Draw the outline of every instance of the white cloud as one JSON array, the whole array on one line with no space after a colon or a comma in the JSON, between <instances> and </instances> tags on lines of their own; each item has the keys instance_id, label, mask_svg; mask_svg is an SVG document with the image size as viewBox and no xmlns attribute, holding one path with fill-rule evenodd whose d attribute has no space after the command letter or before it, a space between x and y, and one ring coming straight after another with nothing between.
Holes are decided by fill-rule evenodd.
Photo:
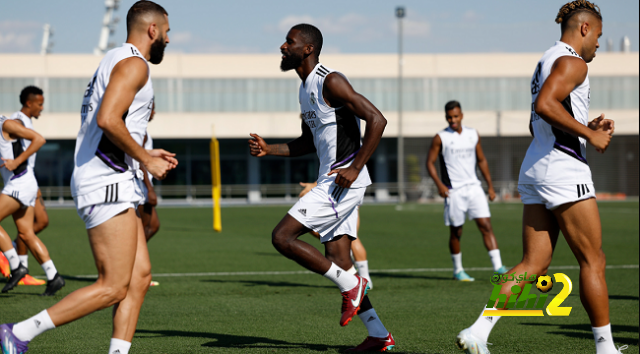
<instances>
[{"instance_id":1,"label":"white cloud","mask_svg":"<svg viewBox=\"0 0 640 354\"><path fill-rule=\"evenodd\" d=\"M41 39L42 33L42 24L35 22L11 21L0 21L0 52L37 52L39 49L39 39Z\"/></svg>"}]
</instances>

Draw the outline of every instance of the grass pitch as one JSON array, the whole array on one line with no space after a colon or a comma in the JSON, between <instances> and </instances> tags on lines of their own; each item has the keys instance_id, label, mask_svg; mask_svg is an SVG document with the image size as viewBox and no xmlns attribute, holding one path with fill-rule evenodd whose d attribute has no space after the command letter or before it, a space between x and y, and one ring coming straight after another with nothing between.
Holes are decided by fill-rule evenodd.
<instances>
[{"instance_id":1,"label":"grass pitch","mask_svg":"<svg viewBox=\"0 0 640 354\"><path fill-rule=\"evenodd\" d=\"M210 209L158 209L162 228L149 245L154 273L161 286L150 289L143 307L131 353L338 353L361 342L368 334L357 317L346 328L339 327L341 297L333 284L317 274L198 275L170 276L181 273L301 271L301 267L277 253L270 243L270 232L287 211L287 207L240 207L223 209L223 233L212 232ZM396 353L459 353L453 344L457 333L474 322L491 293L490 271L469 270L474 267L490 267L490 261L474 223L466 223L462 245L464 266L477 281L470 283L454 282L449 271L375 272L375 270L427 268L451 268L448 246L448 230L442 222L442 205L408 205L398 210L393 205L366 205L361 208L361 237L367 250L374 286L370 298L380 317L397 340ZM618 345L629 344L629 349L623 353L638 353L639 281L638 202L599 203L603 226L603 242L609 265L636 265L631 269L615 268L607 271L614 339ZM489 338L491 353L595 353L590 324L578 296L578 269L554 270L566 274L573 280L573 291L563 305L574 307L569 317L502 317ZM50 227L41 234L60 273L67 276L96 274L84 226L74 210L50 209ZM111 331L111 310L107 309L39 336L32 342L29 353L107 353ZM53 298L38 297L45 288L20 286L8 294L0 294L0 323L20 321L50 306L72 291L89 284L94 280L67 277L67 285ZM492 204L492 219L504 262L508 266L514 266L521 258L521 204ZM565 241L560 239L551 266L577 266L576 262ZM32 276L44 274L32 257L30 267ZM11 235L16 233L11 220L1 223ZM305 234L302 239L320 247L317 240ZM561 290L557 285L551 293Z\"/></svg>"}]
</instances>

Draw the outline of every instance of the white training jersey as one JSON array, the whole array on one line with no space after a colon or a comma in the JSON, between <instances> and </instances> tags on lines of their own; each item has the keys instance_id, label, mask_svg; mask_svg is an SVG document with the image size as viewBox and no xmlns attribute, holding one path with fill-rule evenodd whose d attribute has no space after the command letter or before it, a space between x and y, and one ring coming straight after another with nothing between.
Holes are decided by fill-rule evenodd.
<instances>
[{"instance_id":1,"label":"white training jersey","mask_svg":"<svg viewBox=\"0 0 640 354\"><path fill-rule=\"evenodd\" d=\"M10 116L10 119L16 119L20 120L25 127L29 129L34 130L33 126L32 119L20 111L18 111ZM37 153L33 153L28 159L28 167L34 172L36 157ZM31 141L26 139L20 139L23 148L23 152L27 150L31 143Z\"/></svg>"},{"instance_id":2,"label":"white training jersey","mask_svg":"<svg viewBox=\"0 0 640 354\"><path fill-rule=\"evenodd\" d=\"M143 146L145 150L152 150L153 148L153 140L147 131L146 135L147 137L147 139ZM147 170L148 178L151 184L153 184L153 175L149 172Z\"/></svg>"},{"instance_id":3,"label":"white training jersey","mask_svg":"<svg viewBox=\"0 0 640 354\"><path fill-rule=\"evenodd\" d=\"M148 64L145 58L141 56L137 48L131 44L125 42L121 47L110 50L101 61L98 68L85 91L81 114L81 127L77 137L74 160L75 164L71 182L72 196L84 195L102 187L133 178L138 170L138 162L127 155L104 135L102 130L97 126L96 114L99 110L106 89L109 83L111 72L115 65L122 60L133 57L137 57L143 60ZM153 104L154 94L150 76L147 82L137 93L131 105L122 117L131 136L142 147L145 133Z\"/></svg>"},{"instance_id":4,"label":"white training jersey","mask_svg":"<svg viewBox=\"0 0 640 354\"><path fill-rule=\"evenodd\" d=\"M327 105L322 94L323 86L326 76L335 71L325 67L319 62L300 87L299 98L302 115L302 125L303 135L312 136L320 163L318 180L318 185L335 182L336 174L328 175L330 171L336 168L345 168L351 165L361 146L360 119L346 107L333 108ZM350 188L360 188L368 186L371 182L366 164Z\"/></svg>"},{"instance_id":5,"label":"white training jersey","mask_svg":"<svg viewBox=\"0 0 640 354\"><path fill-rule=\"evenodd\" d=\"M15 160L14 159L24 152L22 140L24 139L7 140L2 132L5 120L6 121L10 119L0 115L0 158ZM22 178L27 175L33 175L33 171L28 166L28 159L12 171L9 170L5 167L0 168L0 173L2 176L5 187L11 180Z\"/></svg>"},{"instance_id":6,"label":"white training jersey","mask_svg":"<svg viewBox=\"0 0 640 354\"><path fill-rule=\"evenodd\" d=\"M571 46L558 40L555 45L545 52L538 64L531 82L532 103L531 110L531 121L534 137L528 149L520 170L519 184L550 185L577 184L592 184L591 172L586 159L586 140L582 138L563 131L552 126L535 113L534 105L539 92L550 73L553 65L557 59L563 56L572 56L582 59ZM590 99L590 88L588 75L581 84L575 87L562 103L565 110L576 120L586 126L588 122L588 118Z\"/></svg>"},{"instance_id":7,"label":"white training jersey","mask_svg":"<svg viewBox=\"0 0 640 354\"><path fill-rule=\"evenodd\" d=\"M443 143L439 154L441 178L442 183L450 189L458 188L466 185L481 184L476 173L477 158L476 153L476 149L479 139L477 130L462 125L462 132L459 133L449 127L439 132L438 135Z\"/></svg>"}]
</instances>

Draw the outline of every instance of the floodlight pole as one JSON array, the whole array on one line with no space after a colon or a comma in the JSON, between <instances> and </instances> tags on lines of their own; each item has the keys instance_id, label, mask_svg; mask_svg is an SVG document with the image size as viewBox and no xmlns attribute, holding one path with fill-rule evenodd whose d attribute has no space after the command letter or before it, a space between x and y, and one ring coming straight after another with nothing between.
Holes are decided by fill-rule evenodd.
<instances>
[{"instance_id":1,"label":"floodlight pole","mask_svg":"<svg viewBox=\"0 0 640 354\"><path fill-rule=\"evenodd\" d=\"M403 32L402 19L405 15L405 8L401 6L396 8L395 14L398 19L398 98L398 126L397 149L397 164L398 194L398 199L399 203L404 203L406 199L405 193L404 176L404 148L402 111L403 93L403 81L402 77L403 69Z\"/></svg>"},{"instance_id":2,"label":"floodlight pole","mask_svg":"<svg viewBox=\"0 0 640 354\"><path fill-rule=\"evenodd\" d=\"M105 0L105 4L106 10L102 23L102 27L98 45L94 50L94 55L102 55L106 53L109 49L113 48L113 44L109 42L110 35L114 33L116 26L119 21L118 17L114 16L114 13L118 8L121 0Z\"/></svg>"}]
</instances>

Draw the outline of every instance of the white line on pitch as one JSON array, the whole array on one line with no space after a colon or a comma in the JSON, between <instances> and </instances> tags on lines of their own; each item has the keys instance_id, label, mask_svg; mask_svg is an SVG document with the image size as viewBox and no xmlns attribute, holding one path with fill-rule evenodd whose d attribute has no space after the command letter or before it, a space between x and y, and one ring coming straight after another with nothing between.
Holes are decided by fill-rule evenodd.
<instances>
[{"instance_id":1,"label":"white line on pitch","mask_svg":"<svg viewBox=\"0 0 640 354\"><path fill-rule=\"evenodd\" d=\"M289 275L312 274L312 272L304 270L298 271L266 271L244 272L211 272L189 273L153 273L153 278L162 277L188 277L211 276L234 276L257 275ZM454 268L411 268L407 269L388 269L370 270L370 273L374 274L379 273L409 273L432 272L452 272ZM605 267L608 269L638 269L639 265L609 265ZM565 266L552 266L548 269L557 270L576 270L580 267L576 265L567 265ZM490 271L494 268L486 267L476 267L474 268L466 268L466 270L475 271ZM97 278L97 275L78 275L73 278Z\"/></svg>"}]
</instances>

